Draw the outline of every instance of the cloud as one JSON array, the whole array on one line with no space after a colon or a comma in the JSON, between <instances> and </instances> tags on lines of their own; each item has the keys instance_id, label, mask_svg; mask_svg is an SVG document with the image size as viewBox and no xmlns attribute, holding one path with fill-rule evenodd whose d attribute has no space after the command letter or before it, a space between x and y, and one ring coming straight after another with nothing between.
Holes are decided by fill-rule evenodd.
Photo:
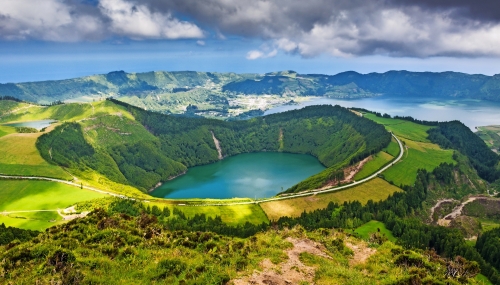
<instances>
[{"instance_id":1,"label":"cloud","mask_svg":"<svg viewBox=\"0 0 500 285\"><path fill-rule=\"evenodd\" d=\"M417 57L448 56L500 56L500 52L495 49L500 43L496 32L500 26L500 2L496 0L475 1L465 0L373 0L369 1L359 0L275 0L271 1L261 0L250 1L244 0L206 0L202 6L195 0L173 0L169 1L145 0L149 6L162 11L172 10L189 16L204 26L214 29L223 34L262 39L272 44L282 51L309 57L325 54L344 57L368 55L380 55ZM251 51L246 57L257 57L258 53Z\"/></svg>"},{"instance_id":2,"label":"cloud","mask_svg":"<svg viewBox=\"0 0 500 285\"><path fill-rule=\"evenodd\" d=\"M122 0L100 0L99 7L103 15L107 16L111 21L111 31L116 34L126 36L135 39L172 39L201 38L204 36L202 30L194 24L185 21L181 21L175 18L169 13L152 12L147 6L134 4L130 2Z\"/></svg>"},{"instance_id":3,"label":"cloud","mask_svg":"<svg viewBox=\"0 0 500 285\"><path fill-rule=\"evenodd\" d=\"M82 0L0 0L0 38L6 40L38 40L62 42L97 41L116 36L127 37L133 39L177 39L204 38L204 33L196 24L176 19L169 11L161 12L153 12L149 7L124 0L99 0L98 2Z\"/></svg>"},{"instance_id":4,"label":"cloud","mask_svg":"<svg viewBox=\"0 0 500 285\"><path fill-rule=\"evenodd\" d=\"M103 34L101 30L102 22L100 18L84 13L78 13L69 6L60 1L54 0L33 1L29 0L17 0L13 1L5 0L0 0L0 38L11 40L17 40L32 39L50 41L57 41L70 42L79 41L87 39L92 40L97 40L102 38Z\"/></svg>"},{"instance_id":5,"label":"cloud","mask_svg":"<svg viewBox=\"0 0 500 285\"><path fill-rule=\"evenodd\" d=\"M324 54L343 57L370 55L381 55L399 57L419 57L448 56L459 57L500 56L500 0L471 1L467 0L311 0L307 1L299 0L206 0L202 2L194 0L0 0L0 38L6 40L91 41L113 38L148 39L199 39L209 37L222 42L226 37L261 40L269 47L248 51L247 59L270 58L280 51L305 57L312 57Z\"/></svg>"},{"instance_id":6,"label":"cloud","mask_svg":"<svg viewBox=\"0 0 500 285\"><path fill-rule=\"evenodd\" d=\"M269 52L265 52L260 50L252 50L247 53L246 58L246 59L251 60L253 60L263 58L269 58L274 57L277 55L278 51L277 49L273 49L273 50Z\"/></svg>"},{"instance_id":7,"label":"cloud","mask_svg":"<svg viewBox=\"0 0 500 285\"><path fill-rule=\"evenodd\" d=\"M206 44L206 42L202 40L198 40L197 42L196 40L196 44L199 46L205 46Z\"/></svg>"}]
</instances>

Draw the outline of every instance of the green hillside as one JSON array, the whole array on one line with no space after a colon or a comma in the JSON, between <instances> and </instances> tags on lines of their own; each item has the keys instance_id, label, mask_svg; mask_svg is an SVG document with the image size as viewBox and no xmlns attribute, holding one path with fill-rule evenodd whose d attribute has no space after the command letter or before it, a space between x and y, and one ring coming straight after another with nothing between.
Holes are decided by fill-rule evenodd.
<instances>
[{"instance_id":1,"label":"green hillside","mask_svg":"<svg viewBox=\"0 0 500 285\"><path fill-rule=\"evenodd\" d=\"M164 181L185 171L189 167L211 163L219 160L214 138L220 141L221 156L230 156L242 153L262 151L278 151L310 154L316 156L328 169L313 178L302 183L292 189L294 191L319 187L330 180L339 168L356 162L371 154L375 153L388 145L391 138L384 128L345 109L337 106L317 106L253 119L246 121L233 121L229 122L199 118L189 118L172 116L151 112L114 100L106 101L107 109L122 109L121 115L96 113L92 118L78 123L66 123L58 127L52 132L42 135L37 142L37 148L46 161L69 168L76 173L91 169L116 182L129 184L144 190L150 189L159 182Z\"/></svg>"}]
</instances>

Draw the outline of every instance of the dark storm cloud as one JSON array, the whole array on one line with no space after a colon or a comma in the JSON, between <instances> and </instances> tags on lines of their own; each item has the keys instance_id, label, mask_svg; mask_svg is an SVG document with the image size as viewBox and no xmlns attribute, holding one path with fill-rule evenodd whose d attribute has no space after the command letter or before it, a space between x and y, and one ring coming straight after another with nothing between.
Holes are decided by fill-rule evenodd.
<instances>
[{"instance_id":1,"label":"dark storm cloud","mask_svg":"<svg viewBox=\"0 0 500 285\"><path fill-rule=\"evenodd\" d=\"M484 1L460 0L393 0L387 3L400 8L408 6L416 6L424 9L433 11L437 10L446 11L450 11L456 17L461 17L481 21L493 21L495 22L500 21L500 1L490 1L492 0Z\"/></svg>"},{"instance_id":2,"label":"dark storm cloud","mask_svg":"<svg viewBox=\"0 0 500 285\"><path fill-rule=\"evenodd\" d=\"M7 39L39 39L53 41L71 41L103 39L116 36L134 39L171 39L237 36L262 39L264 43L261 49L250 51L247 58L255 59L275 56L280 51L310 57L325 54L343 57L379 54L393 56L427 57L434 56L500 56L497 48L500 44L500 1L438 0L272 0L95 0L42 0L34 2L30 0L0 0L0 37ZM40 17L39 9L47 12Z\"/></svg>"}]
</instances>

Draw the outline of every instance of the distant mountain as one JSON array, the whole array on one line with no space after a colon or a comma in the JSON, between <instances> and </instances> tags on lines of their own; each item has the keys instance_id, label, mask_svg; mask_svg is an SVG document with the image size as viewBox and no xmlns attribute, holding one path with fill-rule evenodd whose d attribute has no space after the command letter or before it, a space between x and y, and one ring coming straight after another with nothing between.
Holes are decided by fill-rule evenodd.
<instances>
[{"instance_id":1,"label":"distant mountain","mask_svg":"<svg viewBox=\"0 0 500 285\"><path fill-rule=\"evenodd\" d=\"M303 96L310 95L340 98L352 98L369 97L378 95L404 97L452 97L500 101L500 74L489 76L477 74L473 75L453 72L432 73L428 72L391 71L383 73L375 73L363 74L351 71L340 73L335 75L299 74L293 71L274 72L262 75L252 74L219 73L186 71L182 72L162 72L128 73L121 71L116 71L103 75L97 75L65 80L0 84L0 96L11 96L24 100L45 103L88 96L93 97L106 97L111 96L144 98L151 95L171 94L196 90L197 94L203 93L224 97L243 94L264 95L262 94Z\"/></svg>"}]
</instances>

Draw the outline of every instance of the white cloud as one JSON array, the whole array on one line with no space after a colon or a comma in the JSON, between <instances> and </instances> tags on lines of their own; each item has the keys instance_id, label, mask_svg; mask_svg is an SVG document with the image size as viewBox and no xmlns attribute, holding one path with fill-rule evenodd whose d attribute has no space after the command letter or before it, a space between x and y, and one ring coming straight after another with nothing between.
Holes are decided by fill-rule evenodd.
<instances>
[{"instance_id":1,"label":"white cloud","mask_svg":"<svg viewBox=\"0 0 500 285\"><path fill-rule=\"evenodd\" d=\"M99 7L102 13L111 19L111 31L117 34L127 36L133 39L175 39L198 38L204 37L203 32L199 27L192 23L178 20L168 13L151 12L147 6L143 5L134 5L133 3L122 0L100 0Z\"/></svg>"},{"instance_id":2,"label":"white cloud","mask_svg":"<svg viewBox=\"0 0 500 285\"><path fill-rule=\"evenodd\" d=\"M277 49L273 49L272 51L268 52L267 53L259 50L252 50L247 53L246 58L246 59L251 60L253 60L263 58L269 58L274 57L277 55L278 51Z\"/></svg>"},{"instance_id":3,"label":"white cloud","mask_svg":"<svg viewBox=\"0 0 500 285\"><path fill-rule=\"evenodd\" d=\"M264 53L258 50L252 50L247 53L246 58L249 60L253 60L258 59L264 57Z\"/></svg>"},{"instance_id":4,"label":"white cloud","mask_svg":"<svg viewBox=\"0 0 500 285\"><path fill-rule=\"evenodd\" d=\"M0 37L10 40L39 39L37 40L72 42L87 39L98 39L102 37L102 21L97 17L76 13L71 7L57 0L43 0L39 1L23 0L0 0Z\"/></svg>"},{"instance_id":5,"label":"white cloud","mask_svg":"<svg viewBox=\"0 0 500 285\"><path fill-rule=\"evenodd\" d=\"M206 44L206 42L201 40L197 40L199 41L196 41L196 44L199 46L205 46Z\"/></svg>"}]
</instances>

